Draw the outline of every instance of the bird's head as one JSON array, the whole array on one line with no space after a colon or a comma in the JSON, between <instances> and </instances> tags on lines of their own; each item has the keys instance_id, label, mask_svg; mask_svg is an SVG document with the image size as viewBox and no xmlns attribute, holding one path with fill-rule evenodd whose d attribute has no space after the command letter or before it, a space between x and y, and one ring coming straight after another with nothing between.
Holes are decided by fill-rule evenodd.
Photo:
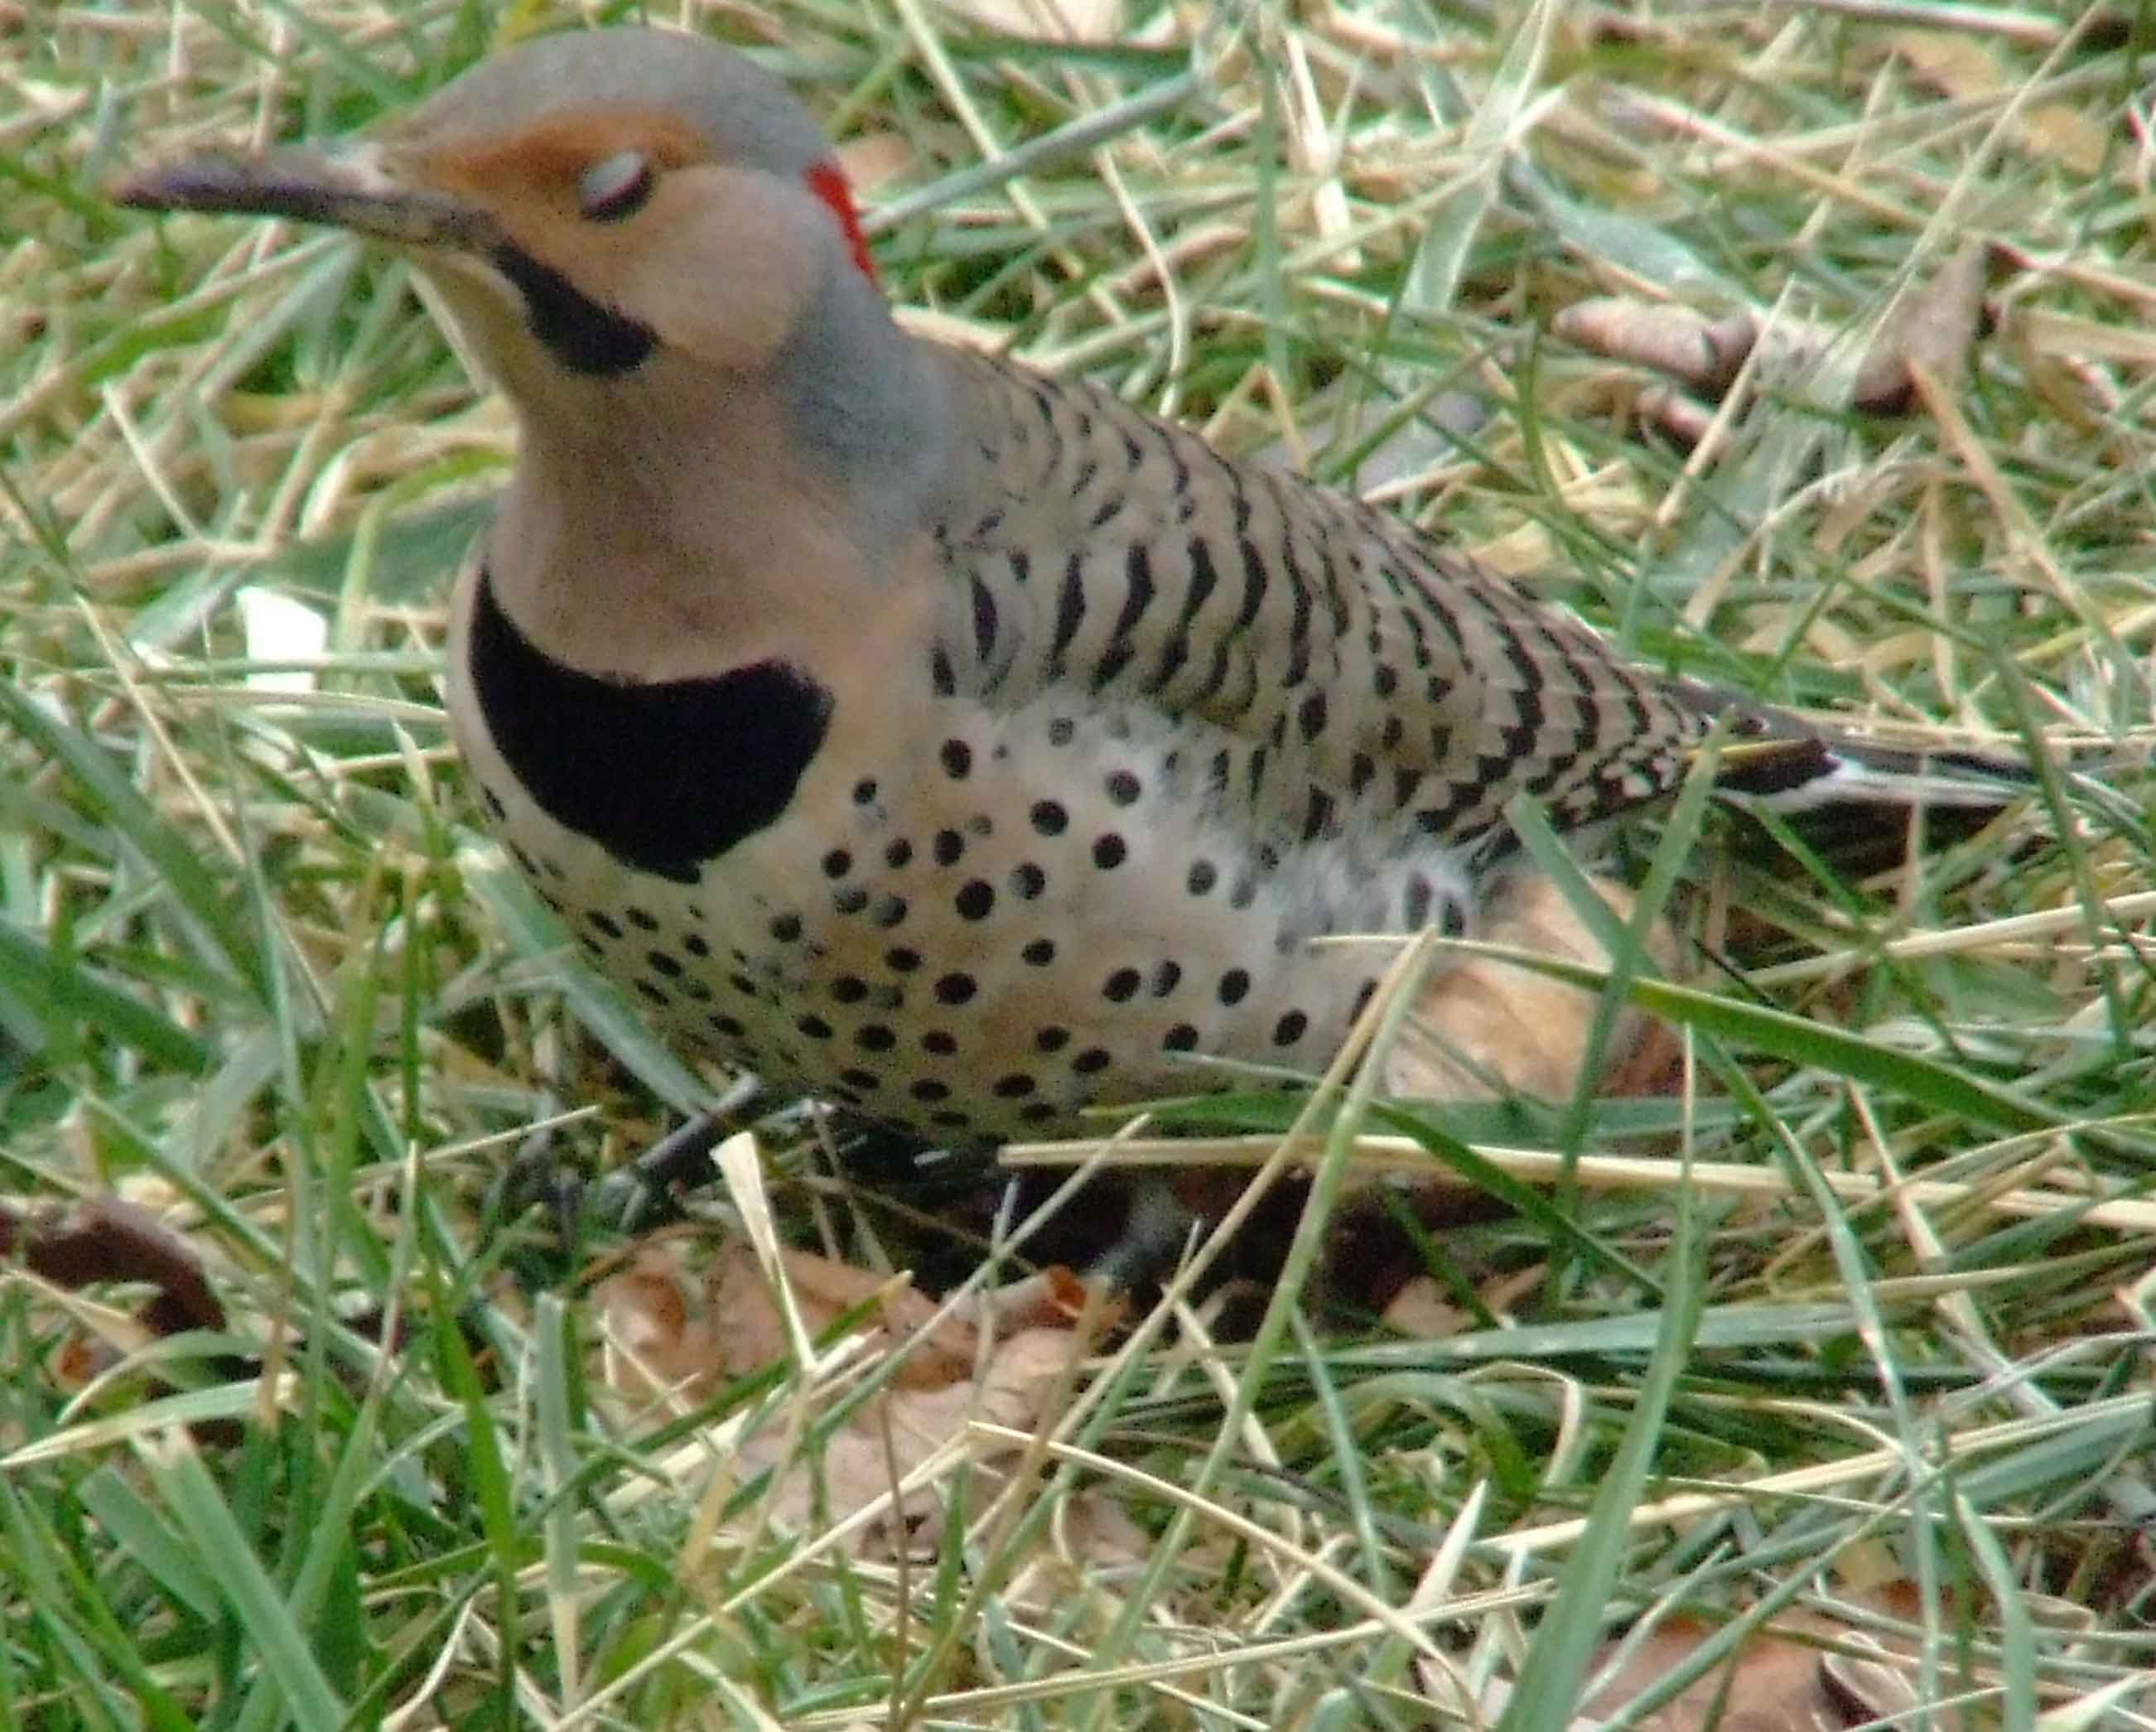
<instances>
[{"instance_id":1,"label":"bird's head","mask_svg":"<svg viewBox=\"0 0 2156 1732\"><path fill-rule=\"evenodd\" d=\"M412 257L470 351L511 397L523 427L522 500L501 535L659 536L678 532L706 564L777 487L796 486L857 547L872 547L912 521L947 444L947 400L932 366L897 327L876 285L847 186L818 124L781 84L739 53L692 34L629 28L547 36L489 59L422 103L347 142L205 157L135 175L113 190L134 208L283 217L336 225Z\"/></svg>"},{"instance_id":2,"label":"bird's head","mask_svg":"<svg viewBox=\"0 0 2156 1732\"><path fill-rule=\"evenodd\" d=\"M749 373L769 363L821 300L875 302L873 275L846 184L816 123L783 86L739 54L687 33L624 28L544 37L488 59L418 105L344 143L207 157L132 175L113 190L118 202L136 208L279 216L334 225L409 252L448 302L455 321L514 394L522 398L534 366L599 380L634 372L665 350L728 372Z\"/></svg>"}]
</instances>

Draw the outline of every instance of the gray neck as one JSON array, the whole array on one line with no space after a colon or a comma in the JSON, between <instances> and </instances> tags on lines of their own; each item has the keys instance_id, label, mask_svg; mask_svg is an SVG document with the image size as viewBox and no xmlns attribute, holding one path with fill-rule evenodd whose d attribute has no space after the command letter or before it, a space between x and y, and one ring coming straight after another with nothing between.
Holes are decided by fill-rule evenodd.
<instances>
[{"instance_id":1,"label":"gray neck","mask_svg":"<svg viewBox=\"0 0 2156 1732\"><path fill-rule=\"evenodd\" d=\"M869 517L863 528L880 536L918 521L922 502L947 468L951 419L943 378L921 345L899 330L877 288L848 263L833 270L771 366L771 392L788 416L803 454L821 459L833 482Z\"/></svg>"}]
</instances>

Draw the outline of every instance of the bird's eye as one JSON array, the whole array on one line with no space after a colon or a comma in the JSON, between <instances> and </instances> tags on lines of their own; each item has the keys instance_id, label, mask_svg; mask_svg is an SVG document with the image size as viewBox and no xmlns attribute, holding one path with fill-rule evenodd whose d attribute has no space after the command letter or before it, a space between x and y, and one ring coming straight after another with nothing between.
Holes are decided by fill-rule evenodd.
<instances>
[{"instance_id":1,"label":"bird's eye","mask_svg":"<svg viewBox=\"0 0 2156 1732\"><path fill-rule=\"evenodd\" d=\"M649 161L640 151L625 150L601 159L583 171L578 187L579 206L584 217L593 221L613 221L624 218L639 209L648 199L654 184L654 174Z\"/></svg>"}]
</instances>

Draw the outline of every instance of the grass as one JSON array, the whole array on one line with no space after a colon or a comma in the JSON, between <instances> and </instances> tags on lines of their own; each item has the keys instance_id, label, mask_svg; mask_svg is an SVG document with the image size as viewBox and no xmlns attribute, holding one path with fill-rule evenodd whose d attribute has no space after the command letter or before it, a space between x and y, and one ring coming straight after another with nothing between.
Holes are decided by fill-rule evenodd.
<instances>
[{"instance_id":1,"label":"grass","mask_svg":"<svg viewBox=\"0 0 2156 1732\"><path fill-rule=\"evenodd\" d=\"M1973 8L1863 0L1677 8L1353 3L1230 19L1132 2L1116 46L1077 46L916 6L776 0L709 13L803 89L865 168L879 269L906 308L1355 486L1589 615L1643 659L1935 743L2097 751L2105 775L2053 774L2009 825L1866 881L1727 849L1694 812L1630 840L1681 873L1686 933L1746 966L1633 989L1685 1031L1701 1091L1681 1099L1372 1119L1498 1187L1505 1144L1557 1152L1577 1178L1603 1157L1683 1154L1775 1177L1765 1195L1662 1182L1587 1190L1433 1242L1469 1326L1437 1339L1322 1328L1298 1298L1322 1236L1306 1234L1253 1344L1209 1350L1201 1316L1157 1317L1065 1390L1009 1497L969 1528L959 1456L941 1547L853 1558L757 1519L770 1483L684 1444L743 1414L817 1430L861 1391L862 1362L801 1351L665 1412L608 1386L602 1315L574 1285L533 1294L482 1215L486 1182L534 1122L604 1165L711 1092L576 966L478 829L441 725L438 666L444 581L510 460L509 429L415 305L407 269L314 232L126 214L98 196L116 170L211 140L345 131L435 85L541 9L442 3L0 8L0 1162L19 1208L116 1191L155 1209L208 1265L225 1330L147 1339L125 1284L65 1293L21 1268L0 1282L0 1721L16 1725L556 1724L1423 1725L1506 1686L1514 1726L1563 1724L1602 1638L1697 1615L1719 1632L1687 1664L1796 1607L1915 1633L1912 1686L1988 1724L2136 1726L2149 1714L2151 1227L2131 1210L2152 1174L2150 690L2156 457L2145 6ZM1548 334L1554 313L1599 293L1782 311L1862 342L1972 234L1996 244L1998 326L1929 407L1886 419L1841 411L1818 378L1777 374L1696 454L1634 426L1637 374ZM767 1141L785 1231L873 1244L895 1221L798 1136ZM1112 1499L1143 1544L1088 1550L1072 1529ZM321 631L305 640L259 594L301 603ZM1858 1175L1937 1182L1852 1201ZM2016 1189L2052 1198L2033 1215L1988 1206ZM174 1423L238 1419L236 1442Z\"/></svg>"}]
</instances>

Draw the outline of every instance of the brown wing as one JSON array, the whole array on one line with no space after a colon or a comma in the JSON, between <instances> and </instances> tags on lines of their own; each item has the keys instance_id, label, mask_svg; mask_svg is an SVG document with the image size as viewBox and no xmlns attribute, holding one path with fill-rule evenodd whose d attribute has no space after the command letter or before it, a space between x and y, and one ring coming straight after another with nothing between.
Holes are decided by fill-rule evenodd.
<instances>
[{"instance_id":1,"label":"brown wing","mask_svg":"<svg viewBox=\"0 0 2156 1732\"><path fill-rule=\"evenodd\" d=\"M1194 434L1132 409L1089 385L1053 381L1014 365L952 353L955 393L971 418L940 532L947 561L965 590L947 647L947 676L996 700L1067 690L1074 700L1143 705L1214 722L1240 746L1224 770L1285 829L1321 834L1343 802L1377 817L1404 813L1440 842L1463 843L1496 826L1515 794L1536 795L1562 824L1582 823L1673 787L1709 720L1696 691L1628 668L1585 628L1537 604L1388 514L1284 472L1222 456Z\"/></svg>"}]
</instances>

